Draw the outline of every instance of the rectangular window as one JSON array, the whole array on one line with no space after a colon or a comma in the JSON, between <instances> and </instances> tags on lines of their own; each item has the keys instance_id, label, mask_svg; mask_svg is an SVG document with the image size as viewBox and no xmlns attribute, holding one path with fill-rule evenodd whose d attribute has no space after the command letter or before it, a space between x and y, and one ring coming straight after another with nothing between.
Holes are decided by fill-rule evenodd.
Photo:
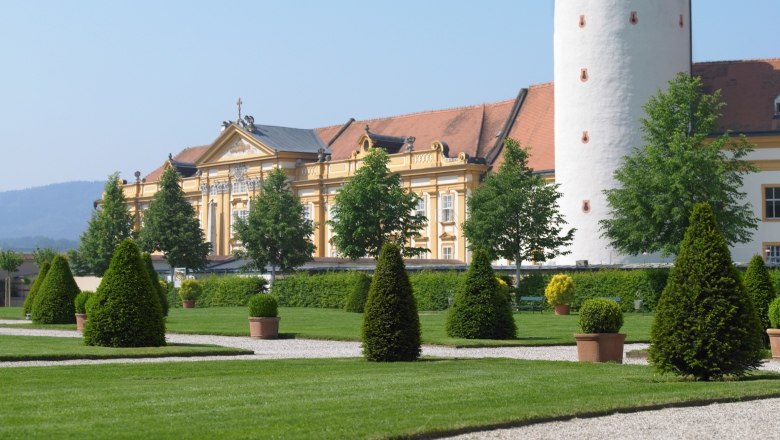
<instances>
[{"instance_id":1,"label":"rectangular window","mask_svg":"<svg viewBox=\"0 0 780 440\"><path fill-rule=\"evenodd\" d=\"M764 220L780 220L780 186L763 186L764 210Z\"/></svg>"},{"instance_id":2,"label":"rectangular window","mask_svg":"<svg viewBox=\"0 0 780 440\"><path fill-rule=\"evenodd\" d=\"M780 264L780 245L770 245L766 247L767 253L767 261L766 259L767 264L775 265Z\"/></svg>"},{"instance_id":3,"label":"rectangular window","mask_svg":"<svg viewBox=\"0 0 780 440\"><path fill-rule=\"evenodd\" d=\"M442 250L441 254L441 258L446 260L453 259L453 248L450 246L443 246L441 250Z\"/></svg>"},{"instance_id":4,"label":"rectangular window","mask_svg":"<svg viewBox=\"0 0 780 440\"><path fill-rule=\"evenodd\" d=\"M440 222L454 222L454 217L453 200L454 196L451 194L441 195L441 213Z\"/></svg>"},{"instance_id":5,"label":"rectangular window","mask_svg":"<svg viewBox=\"0 0 780 440\"><path fill-rule=\"evenodd\" d=\"M235 193L243 193L247 192L247 186L246 182L242 180L243 181L234 181L232 184L232 192Z\"/></svg>"},{"instance_id":6,"label":"rectangular window","mask_svg":"<svg viewBox=\"0 0 780 440\"><path fill-rule=\"evenodd\" d=\"M311 208L309 204L303 204L303 215L305 220L309 220L310 221L312 220L311 213Z\"/></svg>"},{"instance_id":7,"label":"rectangular window","mask_svg":"<svg viewBox=\"0 0 780 440\"><path fill-rule=\"evenodd\" d=\"M416 210L415 208L414 214L418 216L425 216L426 214L426 208L425 199L421 196L417 203Z\"/></svg>"},{"instance_id":8,"label":"rectangular window","mask_svg":"<svg viewBox=\"0 0 780 440\"><path fill-rule=\"evenodd\" d=\"M250 212L246 209L241 209L243 210L234 210L233 213L233 224L235 224L236 220L236 219L240 218L244 220L248 219L248 212Z\"/></svg>"}]
</instances>

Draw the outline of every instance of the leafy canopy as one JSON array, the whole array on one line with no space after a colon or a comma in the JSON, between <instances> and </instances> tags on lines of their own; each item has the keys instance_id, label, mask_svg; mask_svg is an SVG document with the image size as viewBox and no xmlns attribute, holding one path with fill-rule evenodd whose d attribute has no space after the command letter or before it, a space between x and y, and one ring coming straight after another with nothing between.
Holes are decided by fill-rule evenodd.
<instances>
[{"instance_id":1,"label":"leafy canopy","mask_svg":"<svg viewBox=\"0 0 780 440\"><path fill-rule=\"evenodd\" d=\"M402 255L407 257L419 255L429 251L425 248L408 246L408 240L419 236L419 231L427 222L426 216L414 214L419 198L416 194L406 191L401 185L400 174L390 173L387 166L389 159L388 154L380 148L372 148L363 159L361 166L336 195L335 204L332 208L332 220L328 221L334 232L332 242L342 255L355 259L368 255L377 258L384 242L395 243L400 247Z\"/></svg>"},{"instance_id":2,"label":"leafy canopy","mask_svg":"<svg viewBox=\"0 0 780 440\"><path fill-rule=\"evenodd\" d=\"M205 242L204 236L192 206L185 197L179 181L179 174L172 165L163 172L159 182L159 189L155 194L147 210L144 215L142 228L139 234L139 244L145 252L150 252L160 251L171 267L184 267L190 269L202 269L206 263L206 258L210 250L210 244Z\"/></svg>"},{"instance_id":3,"label":"leafy canopy","mask_svg":"<svg viewBox=\"0 0 780 440\"><path fill-rule=\"evenodd\" d=\"M105 185L102 204L93 212L86 231L82 234L78 251L79 266L85 266L86 270L98 276L102 276L107 269L114 251L120 242L130 237L133 231L133 219L129 211L119 179L118 172L110 175Z\"/></svg>"},{"instance_id":4,"label":"leafy canopy","mask_svg":"<svg viewBox=\"0 0 780 440\"><path fill-rule=\"evenodd\" d=\"M33 258L37 267L41 268L44 263L48 263L51 264L53 258L61 254L53 248L45 247L47 248L37 248L32 253Z\"/></svg>"},{"instance_id":5,"label":"leafy canopy","mask_svg":"<svg viewBox=\"0 0 780 440\"><path fill-rule=\"evenodd\" d=\"M719 90L712 95L704 93L700 79L681 73L671 80L668 89L651 98L645 106L646 118L641 121L646 146L634 149L632 156L626 156L614 176L621 187L605 191L610 209L610 218L601 221L603 236L609 239L614 247L623 253L635 255L645 252L660 252L664 255L677 254L686 229L689 225L689 215L696 203L708 201L711 205L716 219L728 244L748 242L757 224L751 205L744 201L746 194L740 190L744 174L755 171L755 167L743 159L753 148L743 136L733 140L728 132L710 140L709 135L718 130L717 123L722 105Z\"/></svg>"},{"instance_id":6,"label":"leafy canopy","mask_svg":"<svg viewBox=\"0 0 780 440\"><path fill-rule=\"evenodd\" d=\"M271 264L272 283L278 266L283 271L297 267L311 260L316 246L308 239L314 230L313 222L305 218L304 208L299 199L290 189L285 172L277 167L267 175L259 195L251 200L247 219L237 218L234 225L236 236L242 243L243 250L237 253L251 259L255 268L264 271L266 266Z\"/></svg>"},{"instance_id":7,"label":"leafy canopy","mask_svg":"<svg viewBox=\"0 0 780 440\"><path fill-rule=\"evenodd\" d=\"M536 174L528 165L529 151L520 146L516 140L507 137L504 143L504 161L497 172L492 172L487 175L483 185L476 189L467 201L470 216L463 225L464 233L471 244L477 244L487 250L492 260L498 256L514 261L518 270L523 261L545 261L570 252L559 249L571 244L575 229L563 230L567 222L559 212L558 199L562 196L557 190L559 185L550 184L541 176Z\"/></svg>"}]
</instances>

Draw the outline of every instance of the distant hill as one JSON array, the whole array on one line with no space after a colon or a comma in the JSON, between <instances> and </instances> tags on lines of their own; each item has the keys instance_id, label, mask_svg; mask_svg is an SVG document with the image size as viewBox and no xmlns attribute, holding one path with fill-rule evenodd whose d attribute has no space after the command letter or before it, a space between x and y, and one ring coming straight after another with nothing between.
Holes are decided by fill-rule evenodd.
<instances>
[{"instance_id":1,"label":"distant hill","mask_svg":"<svg viewBox=\"0 0 780 440\"><path fill-rule=\"evenodd\" d=\"M37 247L50 247L62 250L75 247L81 235L86 228L93 209L93 202L101 197L105 182L67 182L20 190L0 192L0 247L23 251L33 250Z\"/></svg>"}]
</instances>

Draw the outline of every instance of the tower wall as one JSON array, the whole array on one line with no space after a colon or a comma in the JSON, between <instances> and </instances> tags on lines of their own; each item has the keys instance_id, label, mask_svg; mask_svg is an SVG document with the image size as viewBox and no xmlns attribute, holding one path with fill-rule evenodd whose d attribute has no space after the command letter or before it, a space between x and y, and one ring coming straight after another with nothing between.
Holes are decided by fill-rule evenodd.
<instances>
[{"instance_id":1,"label":"tower wall","mask_svg":"<svg viewBox=\"0 0 780 440\"><path fill-rule=\"evenodd\" d=\"M570 226L577 229L571 254L556 259L556 264L573 264L577 260L588 260L589 264L611 264L640 262L648 256L631 257L619 255L601 235L599 221L607 217L609 212L603 191L617 186L612 173L620 165L622 157L631 153L632 148L643 145L640 118L644 117L643 105L679 72L689 72L691 58L689 0L556 0L554 23L555 137L555 175L563 196L560 200L561 210Z\"/></svg>"}]
</instances>

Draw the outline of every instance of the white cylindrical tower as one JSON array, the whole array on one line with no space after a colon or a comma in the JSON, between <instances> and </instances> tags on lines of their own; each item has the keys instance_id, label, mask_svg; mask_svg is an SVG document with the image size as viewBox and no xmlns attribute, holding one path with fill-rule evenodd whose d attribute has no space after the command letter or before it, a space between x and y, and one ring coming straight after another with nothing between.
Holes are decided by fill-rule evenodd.
<instances>
[{"instance_id":1,"label":"white cylindrical tower","mask_svg":"<svg viewBox=\"0 0 780 440\"><path fill-rule=\"evenodd\" d=\"M601 235L599 221L607 217L609 211L603 191L617 186L612 174L632 148L643 145L640 118L644 117L643 105L679 72L689 72L691 59L690 0L556 0L554 23L555 151L555 181L561 184L560 208L570 226L577 228L571 255L556 258L555 264L574 264L576 260L587 260L591 265L641 262L644 257L633 258L618 254Z\"/></svg>"}]
</instances>

